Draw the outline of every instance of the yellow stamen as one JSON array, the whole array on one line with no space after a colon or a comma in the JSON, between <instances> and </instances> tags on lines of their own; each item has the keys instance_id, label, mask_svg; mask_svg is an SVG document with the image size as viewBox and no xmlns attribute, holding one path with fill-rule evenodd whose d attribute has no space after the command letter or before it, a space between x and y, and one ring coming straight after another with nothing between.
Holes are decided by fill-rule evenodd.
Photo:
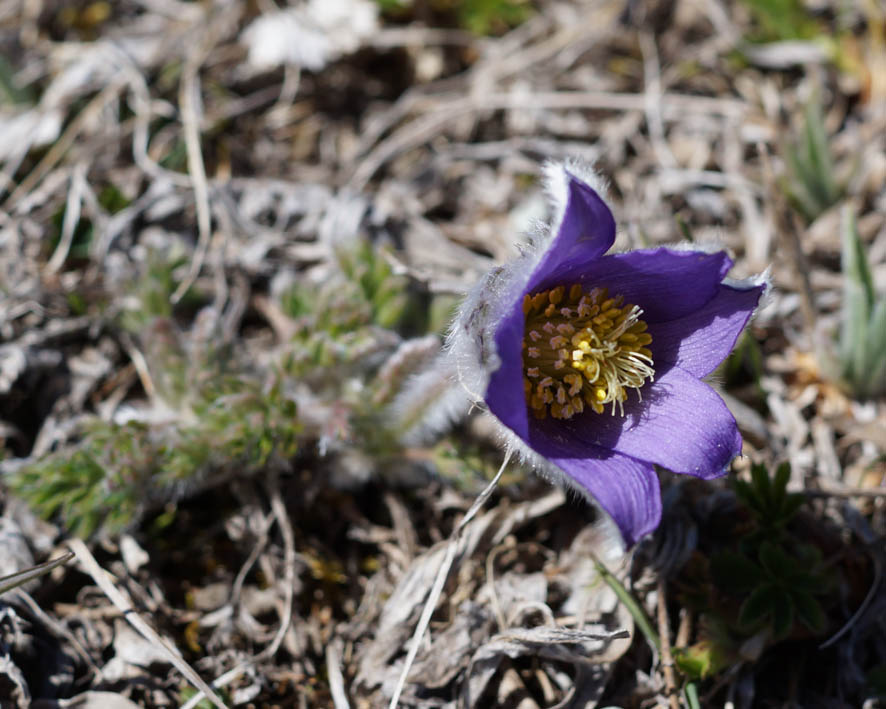
<instances>
[{"instance_id":1,"label":"yellow stamen","mask_svg":"<svg viewBox=\"0 0 886 709\"><path fill-rule=\"evenodd\" d=\"M645 322L639 318L643 311L635 305L624 304L622 296L609 297L606 288L595 288L586 293L579 283L567 287L562 286L523 297L523 312L526 317L524 343L524 387L528 404L536 418L544 418L549 414L556 419L568 419L588 407L597 413L603 413L605 405L612 404L612 415L618 409L623 415L623 403L627 398L627 389L639 389L654 376L652 353L647 347L652 341ZM527 366L526 354L531 360L531 366Z\"/></svg>"}]
</instances>

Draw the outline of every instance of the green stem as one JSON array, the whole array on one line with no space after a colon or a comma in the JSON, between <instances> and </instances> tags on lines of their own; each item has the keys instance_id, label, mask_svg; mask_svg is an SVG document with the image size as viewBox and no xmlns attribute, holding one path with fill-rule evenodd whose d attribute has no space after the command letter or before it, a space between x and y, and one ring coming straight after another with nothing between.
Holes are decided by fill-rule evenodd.
<instances>
[{"instance_id":1,"label":"green stem","mask_svg":"<svg viewBox=\"0 0 886 709\"><path fill-rule=\"evenodd\" d=\"M640 604L618 579L592 554L595 567L599 575L615 593L618 598L624 605L649 643L656 651L660 652L660 639L649 618Z\"/></svg>"},{"instance_id":2,"label":"green stem","mask_svg":"<svg viewBox=\"0 0 886 709\"><path fill-rule=\"evenodd\" d=\"M685 696L690 709L701 709L697 688L694 682L689 682L685 688Z\"/></svg>"}]
</instances>

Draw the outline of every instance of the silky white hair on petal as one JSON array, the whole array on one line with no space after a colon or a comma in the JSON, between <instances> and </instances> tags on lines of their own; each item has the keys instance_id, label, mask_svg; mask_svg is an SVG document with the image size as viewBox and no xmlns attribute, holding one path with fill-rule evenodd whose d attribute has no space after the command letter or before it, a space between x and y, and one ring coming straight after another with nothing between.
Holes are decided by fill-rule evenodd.
<instances>
[{"instance_id":1,"label":"silky white hair on petal","mask_svg":"<svg viewBox=\"0 0 886 709\"><path fill-rule=\"evenodd\" d=\"M697 242L682 241L671 244L662 244L659 246L673 251L688 252L695 252L709 254L713 254L725 251L729 252L723 245L713 240L708 240Z\"/></svg>"},{"instance_id":2,"label":"silky white hair on petal","mask_svg":"<svg viewBox=\"0 0 886 709\"><path fill-rule=\"evenodd\" d=\"M764 287L764 292L763 297L769 294L772 289L771 270L771 266L768 266L762 273L741 279L732 278L727 276L723 279L722 283L733 288L744 290L762 286ZM762 307L762 303L758 307Z\"/></svg>"},{"instance_id":3,"label":"silky white hair on petal","mask_svg":"<svg viewBox=\"0 0 886 709\"><path fill-rule=\"evenodd\" d=\"M577 159L570 159L563 162L548 162L544 164L543 171L545 190L551 202L553 210L553 216L552 225L549 231L551 236L556 235L563 220L568 201L570 179L574 177L580 180L597 192L604 199L608 191L608 184L591 166Z\"/></svg>"},{"instance_id":4,"label":"silky white hair on petal","mask_svg":"<svg viewBox=\"0 0 886 709\"><path fill-rule=\"evenodd\" d=\"M602 194L605 190L605 183L588 164L575 160L564 162L549 162L542 168L546 192L553 208L554 218L551 224L536 223L527 235L527 241L520 248L521 256L488 272L470 291L462 303L446 338L446 349L454 360L458 381L475 401L482 402L491 375L501 364L495 349L494 335L501 320L509 314L514 304L521 301L529 281L548 244L560 228L568 199L568 183L571 176L581 180Z\"/></svg>"}]
</instances>

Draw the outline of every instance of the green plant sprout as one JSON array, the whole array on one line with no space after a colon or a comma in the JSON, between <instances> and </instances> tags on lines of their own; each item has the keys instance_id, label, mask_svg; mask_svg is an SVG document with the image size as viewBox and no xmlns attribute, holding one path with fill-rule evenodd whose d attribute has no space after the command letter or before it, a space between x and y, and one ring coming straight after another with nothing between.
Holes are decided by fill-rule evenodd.
<instances>
[{"instance_id":1,"label":"green plant sprout","mask_svg":"<svg viewBox=\"0 0 886 709\"><path fill-rule=\"evenodd\" d=\"M732 484L737 497L751 512L760 531L767 536L782 531L805 501L804 495L786 492L790 476L790 467L788 463L782 463L777 468L772 480L765 466L761 464L751 464L751 481L735 479Z\"/></svg>"},{"instance_id":2,"label":"green plant sprout","mask_svg":"<svg viewBox=\"0 0 886 709\"><path fill-rule=\"evenodd\" d=\"M295 406L277 383L266 390L255 383L231 378L214 390L200 392L203 398L195 403L194 416L189 424L179 420L153 426L139 422L116 424L94 419L85 424L79 443L21 468L9 480L10 488L45 518L59 518L74 535L88 537L99 530L112 535L132 526L151 508L181 498L208 480L223 481L234 475L250 475L272 464L280 464L296 454L300 429Z\"/></svg>"},{"instance_id":3,"label":"green plant sprout","mask_svg":"<svg viewBox=\"0 0 886 709\"><path fill-rule=\"evenodd\" d=\"M743 4L749 9L759 27L759 32L750 38L753 41L763 42L812 39L823 37L822 28L811 16L802 0L743 0Z\"/></svg>"},{"instance_id":4,"label":"green plant sprout","mask_svg":"<svg viewBox=\"0 0 886 709\"><path fill-rule=\"evenodd\" d=\"M761 652L789 638L823 634L827 625L824 606L833 600L832 570L824 563L820 549L793 532L792 524L806 497L786 491L791 469L784 462L771 477L764 465L752 465L750 481L733 480L733 488L739 506L731 529L720 543L703 555L698 552L682 571L678 584L682 601L700 615L697 642L674 651L675 663L687 677L698 680L715 676L741 660L751 646Z\"/></svg>"},{"instance_id":5,"label":"green plant sprout","mask_svg":"<svg viewBox=\"0 0 886 709\"><path fill-rule=\"evenodd\" d=\"M355 450L373 470L385 469L385 463L403 452L387 411L405 382L438 351L438 338L407 338L426 334L434 300L415 295L408 277L396 274L383 248L359 238L340 247L335 254L338 267L319 286L300 282L282 295L277 306L290 320L292 336L260 364L215 337L198 323L192 331L180 330L170 301L185 254L176 250L149 253L125 298L126 306L110 324L139 341L152 382L151 404L159 416L140 417L121 424L87 416L78 430L76 442L20 468L8 481L12 489L44 517L56 518L76 535L115 534L136 524L145 514L233 477L256 475L269 466L285 468L300 450L321 444L324 451ZM482 455L473 450L454 454L472 466L458 466L438 456L442 471L483 469ZM301 415L299 400L323 412L306 424ZM197 292L188 293L190 307L197 306L205 299Z\"/></svg>"},{"instance_id":6,"label":"green plant sprout","mask_svg":"<svg viewBox=\"0 0 886 709\"><path fill-rule=\"evenodd\" d=\"M841 318L840 340L837 349L840 379L851 393L860 398L873 398L886 393L886 293L878 293L875 289L872 273L857 227L855 215L847 205L842 214L842 261L844 297Z\"/></svg>"},{"instance_id":7,"label":"green plant sprout","mask_svg":"<svg viewBox=\"0 0 886 709\"><path fill-rule=\"evenodd\" d=\"M791 202L798 211L810 222L842 199L846 192L847 178L838 178L834 160L830 150L821 107L817 99L813 99L806 104L803 111L803 122L799 139L787 145L784 152L788 170L784 188Z\"/></svg>"},{"instance_id":8,"label":"green plant sprout","mask_svg":"<svg viewBox=\"0 0 886 709\"><path fill-rule=\"evenodd\" d=\"M752 633L764 627L769 628L775 640L785 638L793 626L795 618L816 634L824 630L825 622L823 610L814 596L823 593L826 587L818 571L822 561L816 548L806 545L800 546L796 558L774 543L766 541L760 545L756 562L741 553L724 551L712 558L711 569L715 584L728 593L748 594L739 609L737 624L742 631Z\"/></svg>"}]
</instances>

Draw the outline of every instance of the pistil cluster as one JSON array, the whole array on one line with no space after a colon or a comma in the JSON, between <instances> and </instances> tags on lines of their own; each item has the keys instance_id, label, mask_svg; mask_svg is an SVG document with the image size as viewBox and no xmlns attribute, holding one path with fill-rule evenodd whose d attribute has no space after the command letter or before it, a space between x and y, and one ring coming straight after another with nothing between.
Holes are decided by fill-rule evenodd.
<instances>
[{"instance_id":1,"label":"pistil cluster","mask_svg":"<svg viewBox=\"0 0 886 709\"><path fill-rule=\"evenodd\" d=\"M537 419L544 419L549 413L555 419L568 419L589 407L597 413L603 413L605 405L612 404L613 416L617 407L622 414L628 388L640 389L646 381L654 378L652 354L648 347L652 340L645 322L639 318L643 311L635 305L624 304L621 296L609 297L606 288L595 288L586 293L579 283L568 288L560 286L524 297L525 331L522 348L525 393L528 405Z\"/></svg>"}]
</instances>

